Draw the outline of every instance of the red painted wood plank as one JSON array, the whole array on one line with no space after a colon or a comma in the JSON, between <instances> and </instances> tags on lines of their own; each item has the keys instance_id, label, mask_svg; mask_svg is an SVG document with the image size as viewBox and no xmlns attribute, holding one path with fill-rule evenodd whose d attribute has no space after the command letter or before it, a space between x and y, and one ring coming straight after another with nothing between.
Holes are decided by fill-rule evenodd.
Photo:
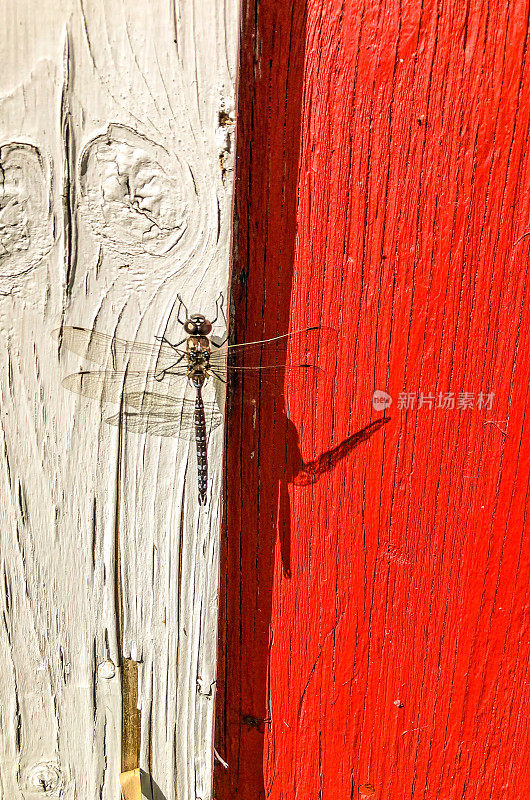
<instances>
[{"instance_id":1,"label":"red painted wood plank","mask_svg":"<svg viewBox=\"0 0 530 800\"><path fill-rule=\"evenodd\" d=\"M319 357L324 371L316 383L288 379L285 406L264 396L253 409L236 390L228 432L216 747L229 769L217 765L216 798L348 799L356 797L467 800L524 796L530 791L528 701L529 546L527 528L530 451L526 403L530 362L528 284L530 228L528 133L530 104L528 51L529 5L521 0L373 1L262 0L244 7L239 102L238 165L232 310L239 342L314 324L341 328L338 344L323 337ZM388 391L394 402L385 413L371 408L373 390ZM473 408L457 408L462 393L472 393ZM414 408L399 408L402 392L414 397ZM492 408L479 407L480 394L493 393ZM455 408L437 407L447 396L453 392Z\"/></svg>"}]
</instances>

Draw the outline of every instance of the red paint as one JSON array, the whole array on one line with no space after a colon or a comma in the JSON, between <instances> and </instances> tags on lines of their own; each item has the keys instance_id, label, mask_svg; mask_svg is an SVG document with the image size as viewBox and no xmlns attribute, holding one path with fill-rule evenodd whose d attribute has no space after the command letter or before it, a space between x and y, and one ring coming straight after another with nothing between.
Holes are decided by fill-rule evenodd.
<instances>
[{"instance_id":1,"label":"red paint","mask_svg":"<svg viewBox=\"0 0 530 800\"><path fill-rule=\"evenodd\" d=\"M527 401L530 349L527 277L530 243L528 124L530 109L528 51L529 6L527 2L343 2L324 0L263 0L245 5L239 101L236 252L232 295L238 341L249 340L307 325L343 326L339 345L323 342L320 357L325 372L316 386L292 381L287 390L290 423L280 407L264 396L255 421L237 393L228 431L217 708L217 750L230 767L217 766L217 799L347 800L364 796L371 786L377 799L469 800L523 796L530 792L528 700L529 545L524 535L528 509L529 463ZM402 392L495 392L492 410L397 409L398 394ZM384 415L371 409L371 395L377 388L394 397L385 425L372 425Z\"/></svg>"}]
</instances>

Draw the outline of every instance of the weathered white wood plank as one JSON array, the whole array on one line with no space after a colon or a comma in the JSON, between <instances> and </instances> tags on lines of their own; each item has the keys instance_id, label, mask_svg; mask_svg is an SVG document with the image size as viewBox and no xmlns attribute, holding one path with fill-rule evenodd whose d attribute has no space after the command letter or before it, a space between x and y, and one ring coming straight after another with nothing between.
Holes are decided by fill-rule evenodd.
<instances>
[{"instance_id":1,"label":"weathered white wood plank","mask_svg":"<svg viewBox=\"0 0 530 800\"><path fill-rule=\"evenodd\" d=\"M179 339L176 297L180 292L190 307L210 316L228 281L238 0L84 0L2 0L0 99L0 348L1 611L0 624L0 798L35 800L43 795L106 800L119 797L122 714L122 658L138 661L141 732L139 766L150 773L166 800L211 797L213 706L214 701L222 427L211 433L209 503L206 511L198 511L195 445L185 440L123 432L103 420L117 409L66 391L60 380L72 371L96 367L62 348L49 334L61 324L79 325L129 339L152 342L156 334ZM224 333L222 320L213 335Z\"/></svg>"}]
</instances>

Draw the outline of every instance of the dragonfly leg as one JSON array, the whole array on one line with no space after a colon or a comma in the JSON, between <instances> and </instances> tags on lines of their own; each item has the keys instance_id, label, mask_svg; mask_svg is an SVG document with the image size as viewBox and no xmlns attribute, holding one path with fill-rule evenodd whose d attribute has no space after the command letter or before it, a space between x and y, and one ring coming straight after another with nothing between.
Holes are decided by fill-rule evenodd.
<instances>
[{"instance_id":1,"label":"dragonfly leg","mask_svg":"<svg viewBox=\"0 0 530 800\"><path fill-rule=\"evenodd\" d=\"M173 348L177 348L179 347L187 341L187 337L186 337L179 342L178 342L174 344L168 340L165 336L155 336L155 339L167 344L171 347Z\"/></svg>"},{"instance_id":2,"label":"dragonfly leg","mask_svg":"<svg viewBox=\"0 0 530 800\"><path fill-rule=\"evenodd\" d=\"M167 371L170 369L172 369L177 365L184 359L187 354L186 352L184 353L182 353L174 363L168 368L166 368L166 372Z\"/></svg>"},{"instance_id":3,"label":"dragonfly leg","mask_svg":"<svg viewBox=\"0 0 530 800\"><path fill-rule=\"evenodd\" d=\"M210 340L212 345L217 348L220 348L227 342L228 338L228 333L223 340L219 343L213 342L215 341Z\"/></svg>"},{"instance_id":4,"label":"dragonfly leg","mask_svg":"<svg viewBox=\"0 0 530 800\"><path fill-rule=\"evenodd\" d=\"M227 380L225 379L214 370L212 369L208 370L218 379L222 382L222 383L227 384Z\"/></svg>"},{"instance_id":5,"label":"dragonfly leg","mask_svg":"<svg viewBox=\"0 0 530 800\"><path fill-rule=\"evenodd\" d=\"M213 326L219 317L219 314L221 314L226 324L227 322L223 307L224 305L224 297L221 291L219 295L216 302L216 314L215 318L210 321Z\"/></svg>"},{"instance_id":6,"label":"dragonfly leg","mask_svg":"<svg viewBox=\"0 0 530 800\"><path fill-rule=\"evenodd\" d=\"M180 302L177 314L177 319L180 324L184 325L186 321L189 316L189 313L187 308L180 294L177 294L177 297ZM183 307L186 315L186 319L181 321L180 316L180 312Z\"/></svg>"},{"instance_id":7,"label":"dragonfly leg","mask_svg":"<svg viewBox=\"0 0 530 800\"><path fill-rule=\"evenodd\" d=\"M159 381L163 380L166 374L172 374L171 371L184 359L187 354L183 352L174 363L168 367L165 368L155 375L154 378L155 380Z\"/></svg>"}]
</instances>

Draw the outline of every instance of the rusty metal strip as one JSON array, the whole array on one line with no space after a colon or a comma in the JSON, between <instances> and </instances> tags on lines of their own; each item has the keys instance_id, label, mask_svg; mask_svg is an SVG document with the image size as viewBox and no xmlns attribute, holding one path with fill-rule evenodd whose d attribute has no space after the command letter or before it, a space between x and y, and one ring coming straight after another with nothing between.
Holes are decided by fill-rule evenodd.
<instances>
[{"instance_id":1,"label":"rusty metal strip","mask_svg":"<svg viewBox=\"0 0 530 800\"><path fill-rule=\"evenodd\" d=\"M138 663L130 659L124 659L122 663L122 748L121 765L122 773L137 769L139 762L140 738L140 713L137 707L138 697Z\"/></svg>"},{"instance_id":2,"label":"rusty metal strip","mask_svg":"<svg viewBox=\"0 0 530 800\"><path fill-rule=\"evenodd\" d=\"M141 800L142 797L141 792L141 786L140 769L138 768L133 770L121 773L119 777L120 780L121 790L123 800Z\"/></svg>"}]
</instances>

